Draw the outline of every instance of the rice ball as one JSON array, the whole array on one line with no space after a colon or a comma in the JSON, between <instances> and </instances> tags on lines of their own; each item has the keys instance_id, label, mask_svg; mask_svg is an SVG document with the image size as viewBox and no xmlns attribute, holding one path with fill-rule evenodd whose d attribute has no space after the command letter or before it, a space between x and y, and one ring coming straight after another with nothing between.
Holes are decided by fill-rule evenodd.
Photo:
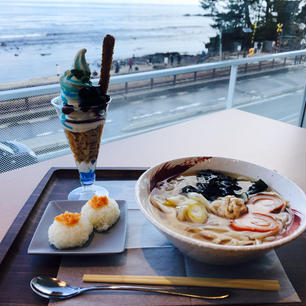
<instances>
[{"instance_id":1,"label":"rice ball","mask_svg":"<svg viewBox=\"0 0 306 306\"><path fill-rule=\"evenodd\" d=\"M81 214L87 217L93 226L97 231L105 231L111 227L117 220L120 214L120 210L117 202L113 199L109 198L105 196L95 196L91 199L82 207Z\"/></svg>"},{"instance_id":2,"label":"rice ball","mask_svg":"<svg viewBox=\"0 0 306 306\"><path fill-rule=\"evenodd\" d=\"M92 225L87 218L79 213L72 213L67 211L63 214L59 215L54 218L54 221L51 225L48 230L48 235L49 243L59 249L62 249L83 246L88 240L93 230L93 226Z\"/></svg>"}]
</instances>

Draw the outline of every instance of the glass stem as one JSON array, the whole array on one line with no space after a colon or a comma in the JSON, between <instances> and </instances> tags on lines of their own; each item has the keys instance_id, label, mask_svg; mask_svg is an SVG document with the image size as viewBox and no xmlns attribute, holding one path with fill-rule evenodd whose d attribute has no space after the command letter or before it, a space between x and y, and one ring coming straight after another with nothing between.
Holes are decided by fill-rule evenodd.
<instances>
[{"instance_id":1,"label":"glass stem","mask_svg":"<svg viewBox=\"0 0 306 306\"><path fill-rule=\"evenodd\" d=\"M83 184L82 184L84 191L85 192L89 191L92 189L93 185L93 182L92 184L85 184L87 185Z\"/></svg>"}]
</instances>

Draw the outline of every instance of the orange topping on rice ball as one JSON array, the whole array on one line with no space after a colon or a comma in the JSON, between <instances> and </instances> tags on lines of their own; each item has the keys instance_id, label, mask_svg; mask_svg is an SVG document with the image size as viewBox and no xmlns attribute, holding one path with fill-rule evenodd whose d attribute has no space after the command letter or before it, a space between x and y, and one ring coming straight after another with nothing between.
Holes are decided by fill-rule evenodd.
<instances>
[{"instance_id":1,"label":"orange topping on rice ball","mask_svg":"<svg viewBox=\"0 0 306 306\"><path fill-rule=\"evenodd\" d=\"M108 204L108 200L107 196L94 196L89 202L89 203L93 209L98 209L102 207L107 205Z\"/></svg>"},{"instance_id":2,"label":"orange topping on rice ball","mask_svg":"<svg viewBox=\"0 0 306 306\"><path fill-rule=\"evenodd\" d=\"M78 223L81 216L81 214L79 213L71 213L67 211L65 211L65 213L59 215L54 218L56 221L63 223L67 226L71 226L74 225Z\"/></svg>"}]
</instances>

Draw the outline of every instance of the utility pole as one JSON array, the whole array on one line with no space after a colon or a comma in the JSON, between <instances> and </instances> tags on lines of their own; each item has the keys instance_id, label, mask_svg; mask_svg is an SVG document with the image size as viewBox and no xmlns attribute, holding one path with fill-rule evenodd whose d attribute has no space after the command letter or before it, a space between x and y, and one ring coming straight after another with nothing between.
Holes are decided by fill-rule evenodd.
<instances>
[{"instance_id":1,"label":"utility pole","mask_svg":"<svg viewBox=\"0 0 306 306\"><path fill-rule=\"evenodd\" d=\"M219 43L219 53L220 61L222 61L222 28L220 28L220 33L219 38L220 36Z\"/></svg>"},{"instance_id":2,"label":"utility pole","mask_svg":"<svg viewBox=\"0 0 306 306\"><path fill-rule=\"evenodd\" d=\"M277 54L280 48L280 43L281 35L283 28L283 24L279 23L277 24L277 28L276 30L277 34L276 47L275 51Z\"/></svg>"}]
</instances>

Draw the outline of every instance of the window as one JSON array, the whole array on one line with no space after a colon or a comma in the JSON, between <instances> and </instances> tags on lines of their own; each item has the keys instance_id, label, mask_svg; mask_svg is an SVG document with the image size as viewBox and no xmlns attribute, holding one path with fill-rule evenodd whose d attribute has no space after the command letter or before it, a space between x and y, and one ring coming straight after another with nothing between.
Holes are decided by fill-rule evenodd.
<instances>
[{"instance_id":1,"label":"window","mask_svg":"<svg viewBox=\"0 0 306 306\"><path fill-rule=\"evenodd\" d=\"M1 2L0 23L0 130L1 152L26 159L25 163L9 163L2 158L0 166L2 172L70 152L64 133L50 100L59 94L59 76L71 67L75 55L82 47L87 49L86 57L91 70L93 83L97 83L99 77L102 39L108 32L116 38L109 93L112 97L102 141L108 142L223 109L233 107L293 124L298 125L305 91L306 19L306 1L268 0L200 0L160 1L140 0L114 1L90 0L86 1L58 0L51 1L25 0L9 1L5 0ZM28 149L21 155L9 145L12 141Z\"/></svg>"}]
</instances>

